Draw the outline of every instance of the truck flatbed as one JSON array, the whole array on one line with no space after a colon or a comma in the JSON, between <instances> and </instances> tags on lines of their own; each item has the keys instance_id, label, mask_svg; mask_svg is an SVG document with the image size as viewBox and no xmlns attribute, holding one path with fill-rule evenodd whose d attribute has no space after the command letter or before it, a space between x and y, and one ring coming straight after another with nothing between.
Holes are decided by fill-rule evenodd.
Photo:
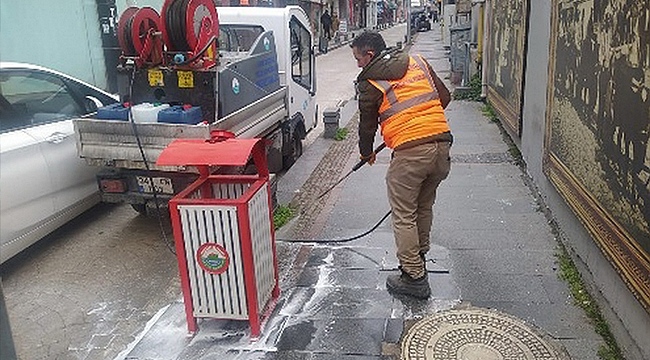
<instances>
[{"instance_id":1,"label":"truck flatbed","mask_svg":"<svg viewBox=\"0 0 650 360\"><path fill-rule=\"evenodd\" d=\"M165 147L174 140L181 138L209 139L211 131L218 130L226 130L234 133L238 138L248 138L266 136L265 131L271 131L278 128L279 124L287 118L286 93L286 88L282 87L278 90L239 110L211 124L188 125L184 124L150 123L139 123L133 124L129 121L109 120L101 120L86 118L73 120L77 141L78 154L90 165L132 169L146 169L148 164L149 169L167 171L175 170L168 167L160 167L155 165L156 160ZM142 152L144 152L147 163L143 159Z\"/></svg>"}]
</instances>

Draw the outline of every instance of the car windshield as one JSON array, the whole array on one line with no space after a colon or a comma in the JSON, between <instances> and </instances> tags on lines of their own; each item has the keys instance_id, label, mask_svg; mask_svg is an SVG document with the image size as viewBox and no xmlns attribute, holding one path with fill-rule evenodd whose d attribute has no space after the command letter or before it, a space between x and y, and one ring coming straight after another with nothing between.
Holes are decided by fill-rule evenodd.
<instances>
[{"instance_id":1,"label":"car windshield","mask_svg":"<svg viewBox=\"0 0 650 360\"><path fill-rule=\"evenodd\" d=\"M63 80L46 73L19 70L15 71L3 71L0 75L0 131L27 126L34 124L80 115L84 112L79 103L69 91Z\"/></svg>"}]
</instances>

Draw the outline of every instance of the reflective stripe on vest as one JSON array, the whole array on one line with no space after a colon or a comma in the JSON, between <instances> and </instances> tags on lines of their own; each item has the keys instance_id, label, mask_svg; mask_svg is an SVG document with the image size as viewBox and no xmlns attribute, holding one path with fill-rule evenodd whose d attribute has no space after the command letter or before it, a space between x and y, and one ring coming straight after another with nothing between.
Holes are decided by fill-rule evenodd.
<instances>
[{"instance_id":1,"label":"reflective stripe on vest","mask_svg":"<svg viewBox=\"0 0 650 360\"><path fill-rule=\"evenodd\" d=\"M438 99L439 95L435 86L433 79L421 57L417 56L418 57L411 57L415 62L419 69L423 73L432 90L399 102L397 98L393 84L397 84L402 80L398 81L377 80L373 81L383 92L388 103L389 107L380 112L379 116L380 122L382 122L398 113L421 103Z\"/></svg>"}]
</instances>

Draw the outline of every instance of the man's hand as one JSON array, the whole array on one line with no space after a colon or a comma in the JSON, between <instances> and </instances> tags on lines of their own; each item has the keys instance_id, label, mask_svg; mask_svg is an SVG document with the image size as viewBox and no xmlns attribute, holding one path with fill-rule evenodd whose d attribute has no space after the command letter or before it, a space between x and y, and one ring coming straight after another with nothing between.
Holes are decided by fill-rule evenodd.
<instances>
[{"instance_id":1,"label":"man's hand","mask_svg":"<svg viewBox=\"0 0 650 360\"><path fill-rule=\"evenodd\" d=\"M376 159L376 155L374 151L369 155L367 156L360 155L360 160L367 162L368 164L372 166L375 163Z\"/></svg>"}]
</instances>

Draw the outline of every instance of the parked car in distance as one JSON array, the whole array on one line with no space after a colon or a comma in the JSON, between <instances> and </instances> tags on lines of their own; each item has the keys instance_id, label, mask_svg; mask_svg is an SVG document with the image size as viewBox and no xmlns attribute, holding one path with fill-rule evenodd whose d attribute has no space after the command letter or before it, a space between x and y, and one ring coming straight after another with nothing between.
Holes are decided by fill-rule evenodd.
<instances>
[{"instance_id":1,"label":"parked car in distance","mask_svg":"<svg viewBox=\"0 0 650 360\"><path fill-rule=\"evenodd\" d=\"M422 10L414 10L411 14L411 32L427 31L431 30L431 20L428 15L426 11Z\"/></svg>"},{"instance_id":2,"label":"parked car in distance","mask_svg":"<svg viewBox=\"0 0 650 360\"><path fill-rule=\"evenodd\" d=\"M95 177L96 169L88 165L77 154L72 118L86 116L95 112L99 107L118 102L117 97L91 85L50 69L28 64L0 62L0 264L4 262L94 205L99 201Z\"/></svg>"}]
</instances>

